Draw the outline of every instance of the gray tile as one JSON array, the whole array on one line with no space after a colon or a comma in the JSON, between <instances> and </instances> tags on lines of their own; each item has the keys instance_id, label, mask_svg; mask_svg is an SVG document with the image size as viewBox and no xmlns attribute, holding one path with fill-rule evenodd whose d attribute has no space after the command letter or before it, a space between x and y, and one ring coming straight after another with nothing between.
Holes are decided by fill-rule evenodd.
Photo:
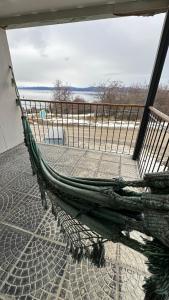
<instances>
[{"instance_id":1,"label":"gray tile","mask_svg":"<svg viewBox=\"0 0 169 300\"><path fill-rule=\"evenodd\" d=\"M36 233L41 236L49 239L54 241L58 241L62 243L65 243L65 239L63 235L60 231L60 227L58 227L57 222L57 221L51 212L51 208L48 212L40 225L37 230Z\"/></svg>"},{"instance_id":2,"label":"gray tile","mask_svg":"<svg viewBox=\"0 0 169 300\"><path fill-rule=\"evenodd\" d=\"M84 168L94 170L94 171L98 169L97 168L99 165L99 161L98 159L90 158L84 158L86 157L82 158L83 159L79 160L77 166L76 164L76 168Z\"/></svg>"},{"instance_id":3,"label":"gray tile","mask_svg":"<svg viewBox=\"0 0 169 300\"><path fill-rule=\"evenodd\" d=\"M20 227L29 231L34 232L37 228L46 212L41 203L41 200L42 199L28 195L25 198L16 205L15 206L11 214L8 215L5 219L5 221L9 223Z\"/></svg>"},{"instance_id":4,"label":"gray tile","mask_svg":"<svg viewBox=\"0 0 169 300\"><path fill-rule=\"evenodd\" d=\"M108 173L113 175L118 176L120 171L120 164L115 162L112 162L112 163L108 161L101 161L99 168L99 172L104 173Z\"/></svg>"},{"instance_id":5,"label":"gray tile","mask_svg":"<svg viewBox=\"0 0 169 300\"><path fill-rule=\"evenodd\" d=\"M88 159L90 158L93 159L100 159L102 155L102 152L90 151L86 151L85 156L84 157Z\"/></svg>"},{"instance_id":6,"label":"gray tile","mask_svg":"<svg viewBox=\"0 0 169 300\"><path fill-rule=\"evenodd\" d=\"M57 162L58 162L58 164L65 166L72 166L72 168L79 159L79 156L71 154L70 156L69 151L68 151L60 157Z\"/></svg>"},{"instance_id":7,"label":"gray tile","mask_svg":"<svg viewBox=\"0 0 169 300\"><path fill-rule=\"evenodd\" d=\"M13 164L7 163L5 167L2 170L1 168L0 177L0 186L2 187L6 186L12 181L19 175L21 174L21 172L17 167L17 166Z\"/></svg>"},{"instance_id":8,"label":"gray tile","mask_svg":"<svg viewBox=\"0 0 169 300\"><path fill-rule=\"evenodd\" d=\"M122 164L121 167L121 176L124 177L129 177L135 179L139 177L138 172L137 166L136 165Z\"/></svg>"},{"instance_id":9,"label":"gray tile","mask_svg":"<svg viewBox=\"0 0 169 300\"><path fill-rule=\"evenodd\" d=\"M30 239L31 238L29 234L23 233L9 226L3 225L1 223L0 230L0 266L1 270L0 275L0 283L2 283L6 278L19 257L24 249L24 248Z\"/></svg>"},{"instance_id":10,"label":"gray tile","mask_svg":"<svg viewBox=\"0 0 169 300\"><path fill-rule=\"evenodd\" d=\"M83 263L74 265L72 261L68 266L68 267L63 285L67 291L68 295L70 291L74 299L102 299L111 299L115 299L116 289L116 283L114 280L116 276L116 266L113 264L109 264L104 268L98 269L95 267L93 267L89 262L83 261L81 262Z\"/></svg>"},{"instance_id":11,"label":"gray tile","mask_svg":"<svg viewBox=\"0 0 169 300\"><path fill-rule=\"evenodd\" d=\"M76 167L73 172L72 175L76 177L94 177L95 171L90 169Z\"/></svg>"},{"instance_id":12,"label":"gray tile","mask_svg":"<svg viewBox=\"0 0 169 300\"><path fill-rule=\"evenodd\" d=\"M120 283L119 284L119 299L122 300L136 300L134 299L144 300L144 292L142 286L144 282L144 274L140 273L142 272L137 272L131 269L126 267L120 266L119 271L119 279Z\"/></svg>"},{"instance_id":13,"label":"gray tile","mask_svg":"<svg viewBox=\"0 0 169 300\"><path fill-rule=\"evenodd\" d=\"M19 299L23 299L20 297L26 296L30 299L44 299L51 295L55 296L62 278L66 264L67 256L67 252L65 247L46 241L37 238L33 238L29 243L20 258L17 262L14 268L11 273L6 280L6 283L2 286L1 292L10 295L14 295Z\"/></svg>"},{"instance_id":14,"label":"gray tile","mask_svg":"<svg viewBox=\"0 0 169 300\"><path fill-rule=\"evenodd\" d=\"M100 178L108 179L112 179L116 177L120 177L118 175L114 175L109 173L97 172L95 177Z\"/></svg>"},{"instance_id":15,"label":"gray tile","mask_svg":"<svg viewBox=\"0 0 169 300\"><path fill-rule=\"evenodd\" d=\"M37 180L35 175L34 177L32 174L24 172L19 175L9 183L8 188L12 189L19 192L28 193L32 187L36 184Z\"/></svg>"},{"instance_id":16,"label":"gray tile","mask_svg":"<svg viewBox=\"0 0 169 300\"><path fill-rule=\"evenodd\" d=\"M122 166L124 164L137 165L137 162L134 160L133 160L131 156L127 155L121 155L121 160Z\"/></svg>"},{"instance_id":17,"label":"gray tile","mask_svg":"<svg viewBox=\"0 0 169 300\"><path fill-rule=\"evenodd\" d=\"M46 159L48 161L52 162L50 163L55 163L59 160L62 155L68 151L68 148L63 146L64 147L60 146L55 145L57 146L50 145L50 146L48 145L38 144L38 146L45 160Z\"/></svg>"},{"instance_id":18,"label":"gray tile","mask_svg":"<svg viewBox=\"0 0 169 300\"><path fill-rule=\"evenodd\" d=\"M67 148L67 153L70 155L68 156L75 155L79 157L83 157L85 155L86 151L87 150L82 149L72 148Z\"/></svg>"},{"instance_id":19,"label":"gray tile","mask_svg":"<svg viewBox=\"0 0 169 300\"><path fill-rule=\"evenodd\" d=\"M57 163L52 167L56 170L55 171L63 175L70 176L72 172L73 168L74 167L70 164L71 165L65 165L58 163Z\"/></svg>"},{"instance_id":20,"label":"gray tile","mask_svg":"<svg viewBox=\"0 0 169 300\"><path fill-rule=\"evenodd\" d=\"M17 205L24 199L25 195L24 195L13 190L5 189L1 189L0 192L0 216L1 222L6 216L10 215L8 216L12 215L12 212L11 212L15 207Z\"/></svg>"},{"instance_id":21,"label":"gray tile","mask_svg":"<svg viewBox=\"0 0 169 300\"><path fill-rule=\"evenodd\" d=\"M103 153L102 158L102 160L113 162L120 162L120 155L114 154L110 153L112 154L107 153Z\"/></svg>"}]
</instances>

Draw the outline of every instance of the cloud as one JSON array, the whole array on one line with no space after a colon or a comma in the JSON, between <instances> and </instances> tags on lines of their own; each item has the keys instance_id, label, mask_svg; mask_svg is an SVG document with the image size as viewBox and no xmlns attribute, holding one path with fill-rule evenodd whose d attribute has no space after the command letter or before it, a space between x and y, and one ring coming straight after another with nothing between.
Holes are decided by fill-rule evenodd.
<instances>
[{"instance_id":1,"label":"cloud","mask_svg":"<svg viewBox=\"0 0 169 300\"><path fill-rule=\"evenodd\" d=\"M52 85L56 79L60 79L72 85L81 86L91 85L106 80L121 80L126 84L149 81L157 48L164 17L164 13L153 17L130 17L66 24L23 29L11 30L7 33L13 63L16 76L17 82L22 85L26 83L31 85L42 84ZM168 80L169 68L165 68L163 76L164 81ZM167 64L169 60L167 57Z\"/></svg>"}]
</instances>

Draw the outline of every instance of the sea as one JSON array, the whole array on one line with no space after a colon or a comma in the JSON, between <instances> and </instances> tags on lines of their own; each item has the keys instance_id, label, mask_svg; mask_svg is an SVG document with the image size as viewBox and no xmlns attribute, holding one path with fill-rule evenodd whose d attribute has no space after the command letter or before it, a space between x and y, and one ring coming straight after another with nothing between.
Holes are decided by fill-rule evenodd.
<instances>
[{"instance_id":1,"label":"sea","mask_svg":"<svg viewBox=\"0 0 169 300\"><path fill-rule=\"evenodd\" d=\"M19 89L20 98L24 99L37 100L44 100L48 101L53 100L53 92L48 90L44 90L24 89ZM97 100L97 96L95 92L81 92L73 91L72 94L72 99L74 99L77 97L83 98L86 102L92 102Z\"/></svg>"}]
</instances>

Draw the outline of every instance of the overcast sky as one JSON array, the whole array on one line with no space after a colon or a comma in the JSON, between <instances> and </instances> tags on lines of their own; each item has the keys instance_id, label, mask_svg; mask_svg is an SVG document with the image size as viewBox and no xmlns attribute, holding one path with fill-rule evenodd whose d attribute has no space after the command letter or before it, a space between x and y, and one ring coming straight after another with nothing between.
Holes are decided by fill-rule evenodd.
<instances>
[{"instance_id":1,"label":"overcast sky","mask_svg":"<svg viewBox=\"0 0 169 300\"><path fill-rule=\"evenodd\" d=\"M53 85L57 78L73 86L86 86L98 84L103 81L112 80L121 80L125 85L149 82L164 18L164 13L153 17L129 17L77 23L51 26L45 26L33 28L10 30L7 33L16 78L19 85ZM167 59L162 78L163 82L169 82L169 59Z\"/></svg>"}]
</instances>

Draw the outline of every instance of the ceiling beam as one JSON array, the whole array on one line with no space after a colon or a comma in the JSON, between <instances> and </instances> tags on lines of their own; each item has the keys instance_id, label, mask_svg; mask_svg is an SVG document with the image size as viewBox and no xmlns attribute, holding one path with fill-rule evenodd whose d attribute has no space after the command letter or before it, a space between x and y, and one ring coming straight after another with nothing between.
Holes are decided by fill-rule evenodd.
<instances>
[{"instance_id":1,"label":"ceiling beam","mask_svg":"<svg viewBox=\"0 0 169 300\"><path fill-rule=\"evenodd\" d=\"M1 17L0 20L0 27L9 29L18 28L38 26L44 25L75 22L100 19L109 18L120 16L139 15L152 15L158 13L165 12L169 7L169 0L151 0L147 1L143 0L133 1L127 1L118 3L92 6L78 8L61 10L53 11L41 12L25 14L15 16Z\"/></svg>"}]
</instances>

